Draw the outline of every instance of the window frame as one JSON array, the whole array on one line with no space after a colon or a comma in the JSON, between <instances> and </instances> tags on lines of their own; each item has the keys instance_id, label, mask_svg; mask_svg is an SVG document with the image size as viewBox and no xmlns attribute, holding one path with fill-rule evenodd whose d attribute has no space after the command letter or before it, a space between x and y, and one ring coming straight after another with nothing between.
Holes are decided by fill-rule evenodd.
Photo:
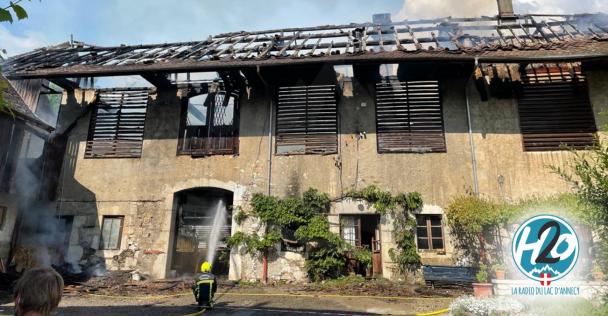
<instances>
[{"instance_id":1,"label":"window frame","mask_svg":"<svg viewBox=\"0 0 608 316\"><path fill-rule=\"evenodd\" d=\"M196 93L191 92L186 97L182 98L180 109L180 119L178 135L178 143L176 153L177 156L184 156L201 157L219 155L233 155L235 156L239 154L240 140L240 119L241 111L240 106L241 96L238 90L229 91L229 90L222 89L219 91L212 92L208 91L204 91ZM225 148L221 149L216 148L206 149L194 149L190 148L186 149L184 148L186 141L184 134L188 127L187 121L190 99L205 94L209 95L213 94L214 98L219 93L224 93L224 98L228 97L234 99L233 118L233 123L232 125L234 136L232 136L233 145L229 149ZM209 124L214 121L214 115L209 115L214 109L207 109L206 118L205 117L207 129L212 128L213 124ZM203 141L208 138L204 137ZM214 106L216 105L214 101Z\"/></svg>"},{"instance_id":2,"label":"window frame","mask_svg":"<svg viewBox=\"0 0 608 316\"><path fill-rule=\"evenodd\" d=\"M376 145L378 154L405 153L414 153L418 154L433 153L447 153L447 145L445 137L445 117L444 113L442 84L440 80L415 80L393 81L387 81L380 82L375 85L374 103L375 125L377 138ZM437 119L437 115L440 119L430 122L440 123L441 127L441 135L433 138L434 142L428 142L429 136L424 134L436 134L427 132L416 132L412 127L416 122L421 123L423 122L428 123L428 118L433 118ZM410 104L411 100L417 98L414 93L419 93L424 89L429 89L436 90L437 101L423 101L428 104L416 106ZM394 85L399 85L399 91L392 90L396 94L404 94L401 101L392 101L395 105L391 107L387 106L384 108L378 104L383 101L389 101L384 98L395 98L395 96L389 94L390 89L386 89L382 92L379 88ZM427 113L424 119L420 116L416 117L412 117L413 110L421 110L421 107L427 107L426 112L433 111L433 109L428 109L433 103L437 103L436 115L432 116ZM398 111L397 107L407 108L407 117L397 121L393 112ZM381 127L390 123L397 124L402 128L410 131L390 131L388 126ZM389 118L382 120L380 118L381 111L386 111ZM436 85L436 88L420 88L425 85ZM383 145L385 141L394 145ZM421 133L416 138L413 134ZM408 135L398 135L400 134L410 134ZM424 143L420 143L421 138Z\"/></svg>"},{"instance_id":3,"label":"window frame","mask_svg":"<svg viewBox=\"0 0 608 316\"><path fill-rule=\"evenodd\" d=\"M274 98L277 106L272 109L274 117L274 152L275 156L309 155L333 155L339 153L339 139L340 127L339 102L336 85L325 85L321 84L319 85L289 85L277 87ZM327 99L332 93L334 108L329 107L313 109L319 114L334 117L333 113L328 115L326 112L335 111L335 129L333 127L327 127L327 123L321 123L317 122L315 127L313 120L309 120L308 116L311 108L309 93L317 93L324 94L323 89L328 89L332 92L325 92ZM290 128L285 128L285 125L290 125L290 119L293 120L293 116L302 115L302 110L305 116L303 126L299 128L305 130L300 132L289 131ZM303 109L299 109L300 113L295 110L291 114L288 109L282 114L282 106L294 107L294 105L287 105L281 102L282 97L287 99L283 102L305 103ZM290 141L296 140L291 146L301 146L303 150L297 150L281 151L280 146L289 146ZM298 91L302 92L303 89L306 95L304 101L291 100L289 99L296 97L288 94L298 94ZM312 139L321 148L325 148L325 150L319 150L309 145ZM324 130L316 133L309 132L310 129ZM291 125L295 125L292 120ZM281 114L284 118L281 120Z\"/></svg>"},{"instance_id":4,"label":"window frame","mask_svg":"<svg viewBox=\"0 0 608 316\"><path fill-rule=\"evenodd\" d=\"M141 158L143 151L143 144L145 136L150 94L150 89L146 88L124 88L122 89L102 89L98 90L97 99L92 109L84 155L84 159L138 158ZM130 131L124 134L129 128L120 125L122 119L127 119L122 123L126 124L141 123L141 126L134 126L142 131ZM125 109L144 109L143 113L132 112L125 118L122 111ZM100 115L100 109L116 109L116 113L104 113ZM121 95L120 101L110 100L105 105L103 98L113 99L118 97L115 95ZM101 125L101 131L98 130L98 124L108 124L107 128ZM108 121L101 123L100 117ZM115 126L108 126L114 122L114 120L116 120ZM135 100L128 100L128 98L134 98ZM141 100L144 96L146 100ZM131 124L130 128L135 127ZM104 136L109 134L113 136ZM114 131L110 129L114 127Z\"/></svg>"},{"instance_id":5,"label":"window frame","mask_svg":"<svg viewBox=\"0 0 608 316\"><path fill-rule=\"evenodd\" d=\"M584 150L595 144L595 136L598 130L593 107L590 97L587 79L580 64L574 63L531 65L520 70L522 79L517 86L517 92L516 96L518 123L523 152L535 152L562 151L571 149ZM543 120L543 117L557 117L569 122L573 125L564 125L560 123L558 128L549 124L550 120ZM534 103L535 98L546 98L547 90L554 94L562 94L559 102L549 99ZM589 124L587 131L573 123L573 117L579 122L586 119ZM533 97L526 99L526 92ZM573 102L565 104L564 100ZM556 110L559 105L562 110ZM557 105L549 101L555 101Z\"/></svg>"},{"instance_id":6,"label":"window frame","mask_svg":"<svg viewBox=\"0 0 608 316\"><path fill-rule=\"evenodd\" d=\"M361 247L362 242L361 239L361 217L360 215L350 214L341 214L340 216L339 214L340 230L340 238L346 242L350 244L345 238L344 240L344 228L349 227L353 227L354 229L355 236L354 243L356 244L351 246L357 247ZM354 219L354 225L350 226L351 225L347 226L343 224L343 219L345 219L346 218L350 218Z\"/></svg>"},{"instance_id":7,"label":"window frame","mask_svg":"<svg viewBox=\"0 0 608 316\"><path fill-rule=\"evenodd\" d=\"M100 242L99 249L102 250L120 250L121 248L122 240L122 236L124 225L124 221L125 217L122 215L105 215L102 217L102 221L100 237ZM104 244L104 228L106 224L106 219L120 220L120 224L118 234L117 240L117 244L115 248L106 248ZM112 234L111 230L109 234Z\"/></svg>"},{"instance_id":8,"label":"window frame","mask_svg":"<svg viewBox=\"0 0 608 316\"><path fill-rule=\"evenodd\" d=\"M416 247L419 252L430 252L445 253L446 249L445 238L445 234L443 222L443 216L439 214L416 214ZM437 228L438 226L441 230L441 237L434 237L432 233L432 228ZM434 240L441 240L443 247L441 248L434 248L432 242ZM419 239L426 239L428 244L428 248L420 248ZM425 228L427 236L425 237L419 237L417 231L420 228ZM440 225L432 225L432 217L439 218L440 222ZM420 217L424 218L425 225L418 225L418 219Z\"/></svg>"}]
</instances>

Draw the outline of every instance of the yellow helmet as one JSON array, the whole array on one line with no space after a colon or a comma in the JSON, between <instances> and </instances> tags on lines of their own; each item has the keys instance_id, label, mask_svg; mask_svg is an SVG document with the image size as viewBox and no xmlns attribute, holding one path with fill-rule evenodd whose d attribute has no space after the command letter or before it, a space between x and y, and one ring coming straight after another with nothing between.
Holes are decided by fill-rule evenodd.
<instances>
[{"instance_id":1,"label":"yellow helmet","mask_svg":"<svg viewBox=\"0 0 608 316\"><path fill-rule=\"evenodd\" d=\"M210 272L211 270L211 264L208 262L206 261L202 263L200 268L202 273Z\"/></svg>"}]
</instances>

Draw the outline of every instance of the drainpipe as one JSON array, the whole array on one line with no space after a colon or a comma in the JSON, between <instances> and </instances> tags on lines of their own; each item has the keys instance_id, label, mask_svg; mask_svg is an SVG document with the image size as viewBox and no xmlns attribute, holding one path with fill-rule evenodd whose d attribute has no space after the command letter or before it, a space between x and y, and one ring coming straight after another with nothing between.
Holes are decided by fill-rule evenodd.
<instances>
[{"instance_id":1,"label":"drainpipe","mask_svg":"<svg viewBox=\"0 0 608 316\"><path fill-rule=\"evenodd\" d=\"M268 156L267 160L268 164L267 169L267 181L268 179L267 195L270 196L271 194L272 167L272 141L273 133L272 135L273 125L273 99L274 98L270 97L269 106L269 119L268 142ZM265 87L265 93L267 97L270 96L270 87L266 81L261 74L260 65L256 66L256 71L258 76L264 85Z\"/></svg>"},{"instance_id":2,"label":"drainpipe","mask_svg":"<svg viewBox=\"0 0 608 316\"><path fill-rule=\"evenodd\" d=\"M473 137L472 124L470 108L470 103L468 90L469 84L471 77L469 77L465 83L465 87L464 92L465 90L466 109L467 115L468 133L471 151L471 157L473 177L473 184L474 194L479 197L479 191L477 165L476 153L475 144ZM479 59L475 58L475 63L474 70L478 65L478 60Z\"/></svg>"},{"instance_id":3,"label":"drainpipe","mask_svg":"<svg viewBox=\"0 0 608 316\"><path fill-rule=\"evenodd\" d=\"M268 179L267 195L270 196L271 194L272 167L272 147L273 113L273 99L271 96L269 102L269 119L268 142L268 170L267 181ZM268 284L268 251L266 248L263 252L262 280L263 284ZM260 65L256 66L256 71L258 76L263 83L265 87L265 91L266 97L270 96L270 87L266 81L261 74Z\"/></svg>"}]
</instances>

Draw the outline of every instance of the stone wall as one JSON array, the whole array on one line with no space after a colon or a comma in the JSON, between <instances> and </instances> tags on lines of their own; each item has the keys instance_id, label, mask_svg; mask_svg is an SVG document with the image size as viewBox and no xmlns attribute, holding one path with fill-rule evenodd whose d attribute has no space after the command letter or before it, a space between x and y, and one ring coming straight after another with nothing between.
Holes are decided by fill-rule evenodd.
<instances>
[{"instance_id":1,"label":"stone wall","mask_svg":"<svg viewBox=\"0 0 608 316\"><path fill-rule=\"evenodd\" d=\"M267 193L268 181L268 158L269 99L261 89L254 89L251 94L242 98L239 154L235 156L215 156L200 158L176 155L181 101L174 91L163 91L153 96L148 109L142 157L137 159L83 159L90 115L82 117L71 135L62 173L58 214L75 215L70 252L74 256L87 261L93 255L103 261L109 269L135 268L154 277L163 277L167 275L171 260L174 221L173 194L181 190L198 187L216 187L234 192L234 206L247 207L252 193ZM442 83L442 90L447 152L422 154L377 154L373 87L353 81L352 96L342 96L339 105L340 124L340 155L312 155L272 156L271 193L281 197L300 194L311 186L336 198L351 189L374 184L393 193L419 191L426 205L421 212L440 213L454 196L473 190L473 176L466 110L465 79L449 79ZM568 190L567 186L546 168L546 164L563 165L570 155L565 152L523 152L519 131L516 104L513 100L495 100L482 103L473 85L469 83L467 91L471 104L472 125L478 163L479 188L483 196L508 200L516 200L532 195L547 195ZM103 215L125 215L125 223L120 251L99 251L100 222ZM270 278L300 278L303 259L301 255L278 251L278 260L271 260L269 270ZM259 279L261 261L233 250L230 260L230 279ZM59 126L64 128L85 109L92 96L91 92L77 90L62 108ZM589 73L591 99L596 113L607 107L606 73ZM384 272L389 276L390 259L387 252L392 242L389 222L382 220L382 232ZM422 253L423 260L430 263L453 264L449 242L446 254ZM337 214L351 210L334 211L330 219L335 230ZM232 222L233 231L248 228ZM498 176L505 178L503 185L498 182ZM607 121L598 116L598 123Z\"/></svg>"}]
</instances>

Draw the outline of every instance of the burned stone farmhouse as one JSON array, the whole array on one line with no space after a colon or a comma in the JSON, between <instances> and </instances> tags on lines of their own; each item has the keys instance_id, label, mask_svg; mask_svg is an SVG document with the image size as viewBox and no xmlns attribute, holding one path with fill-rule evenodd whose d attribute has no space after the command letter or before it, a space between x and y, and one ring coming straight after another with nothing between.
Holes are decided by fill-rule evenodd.
<instances>
[{"instance_id":1,"label":"burned stone farmhouse","mask_svg":"<svg viewBox=\"0 0 608 316\"><path fill-rule=\"evenodd\" d=\"M311 187L328 194L333 200L328 217L332 230L352 245L369 247L374 252L374 274L393 279L395 274L388 250L394 247L391 218L377 213L370 204L344 197L347 191L374 185L393 192L421 192L425 205L416 211L417 247L424 264L459 265L442 210L455 195L471 192L494 199L509 201L570 191L568 185L545 166L565 164L571 155L563 145L582 150L594 143L608 119L608 16L604 14L558 15L516 15L507 1L502 2L497 16L394 21L386 14L373 15L372 22L225 33L201 41L104 47L74 41L40 49L8 59L2 69L15 98L7 100L20 115L1 117L0 144L0 254L4 264L26 265L35 260L61 261L112 270L135 270L158 279L194 273L210 248L218 251L214 269L234 280L258 279L261 259L226 247L224 238L238 231L259 231L256 221L235 221L236 210L248 210L252 194L259 193L281 197L298 196ZM280 243L268 264L269 279L302 281L306 276L302 246ZM32 246L24 237L33 216L35 221L57 222L48 244ZM137 76L144 84L97 88L94 83L102 77ZM34 179L31 183L16 169L27 163ZM37 258L31 247L46 247L48 258ZM9 146L20 146L15 157L6 157ZM223 237L216 243L208 239L213 229ZM37 141L37 152L28 149Z\"/></svg>"}]
</instances>

